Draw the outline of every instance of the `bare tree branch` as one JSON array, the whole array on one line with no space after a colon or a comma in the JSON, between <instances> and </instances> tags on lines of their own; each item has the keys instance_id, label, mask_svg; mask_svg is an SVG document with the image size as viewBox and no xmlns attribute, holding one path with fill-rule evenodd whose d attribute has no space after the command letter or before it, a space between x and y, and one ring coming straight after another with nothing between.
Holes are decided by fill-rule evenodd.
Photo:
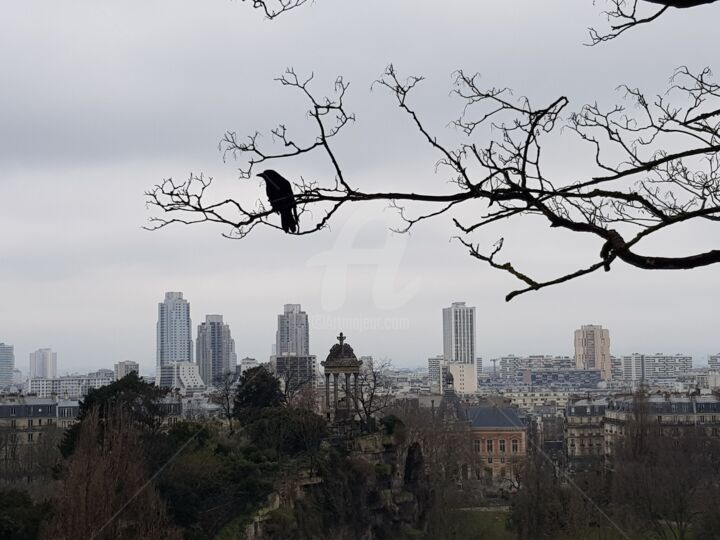
<instances>
[{"instance_id":1,"label":"bare tree branch","mask_svg":"<svg viewBox=\"0 0 720 540\"><path fill-rule=\"evenodd\" d=\"M654 21L667 12L669 8L677 8L681 9L695 7L716 2L718 0L606 0L609 5L608 9L603 12L610 24L609 29L600 32L593 28L589 28L591 41L588 45L592 46L615 39L625 32L635 27L649 23ZM661 7L650 10L640 6L648 3L655 4Z\"/></svg>"},{"instance_id":2,"label":"bare tree branch","mask_svg":"<svg viewBox=\"0 0 720 540\"><path fill-rule=\"evenodd\" d=\"M272 20L282 14L308 3L309 0L240 0L243 2L251 2L253 8L262 10L268 19Z\"/></svg>"},{"instance_id":3,"label":"bare tree branch","mask_svg":"<svg viewBox=\"0 0 720 540\"><path fill-rule=\"evenodd\" d=\"M538 108L526 98L514 98L508 88L481 89L479 76L456 72L453 94L464 103L462 115L451 124L465 137L457 147L449 146L430 130L411 103L412 91L424 80L420 76L401 78L391 64L375 85L388 91L428 148L438 156L436 171L448 174L450 182L441 191L420 192L416 189L369 192L356 187L342 167L333 141L355 117L344 106L348 85L341 77L336 80L331 97L318 98L311 87L312 77L301 78L291 68L277 81L302 95L309 105L308 116L315 137L295 138L283 124L272 130L272 144L261 143L258 132L243 140L229 131L220 144L225 156L246 157L248 166L241 170L241 181L251 178L253 168L261 163L293 159L308 153L324 156L331 178L327 180L298 179L293 186L301 219L298 234L311 234L324 228L342 205L383 199L398 212L403 225L395 230L408 233L417 223L447 215L460 233L460 240L473 257L512 275L525 286L507 295L507 299L587 275L601 268L608 272L617 260L641 269L689 269L720 262L720 249L679 256L639 253L636 246L648 236L694 220L712 224L720 221L720 90L708 68L695 74L686 67L676 69L667 92L650 99L639 89L621 85L624 102L606 110L595 104L586 105L576 112L566 113L570 102L562 96ZM519 271L513 264L496 262L503 240L487 256L469 237L490 224L530 216L543 218L552 229L565 229L598 241L598 259L579 264L576 270L550 279L538 279ZM150 218L149 228L158 229L173 223L220 223L231 226L230 238L243 238L259 225L280 228L273 220L272 210L261 200L250 206L231 198L212 200L210 190L212 179L192 174L186 182L164 181L148 192L148 204L162 212ZM547 137L564 129L594 149L585 176L568 183L545 172L542 147ZM474 216L469 222L452 215L459 207L473 203Z\"/></svg>"}]
</instances>

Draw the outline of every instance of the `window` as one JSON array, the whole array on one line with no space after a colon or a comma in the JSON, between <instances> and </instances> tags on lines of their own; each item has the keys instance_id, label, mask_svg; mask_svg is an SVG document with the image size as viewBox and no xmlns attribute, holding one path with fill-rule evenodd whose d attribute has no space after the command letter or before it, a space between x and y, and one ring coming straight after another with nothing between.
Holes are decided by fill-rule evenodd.
<instances>
[{"instance_id":1,"label":"window","mask_svg":"<svg viewBox=\"0 0 720 540\"><path fill-rule=\"evenodd\" d=\"M505 463L505 458L506 457L502 456L500 458L500 463L504 463L503 464Z\"/></svg>"},{"instance_id":2,"label":"window","mask_svg":"<svg viewBox=\"0 0 720 540\"><path fill-rule=\"evenodd\" d=\"M28 419L27 421L28 427L33 427L33 421L32 419Z\"/></svg>"},{"instance_id":3,"label":"window","mask_svg":"<svg viewBox=\"0 0 720 540\"><path fill-rule=\"evenodd\" d=\"M486 449L487 453L493 453L493 441L492 439L488 439L486 442Z\"/></svg>"},{"instance_id":4,"label":"window","mask_svg":"<svg viewBox=\"0 0 720 540\"><path fill-rule=\"evenodd\" d=\"M506 450L505 446L506 441L503 439L501 440L499 440L499 452L504 453Z\"/></svg>"},{"instance_id":5,"label":"window","mask_svg":"<svg viewBox=\"0 0 720 540\"><path fill-rule=\"evenodd\" d=\"M10 411L10 415L13 416L17 415L16 414L16 409L15 407L11 407Z\"/></svg>"},{"instance_id":6,"label":"window","mask_svg":"<svg viewBox=\"0 0 720 540\"><path fill-rule=\"evenodd\" d=\"M481 451L481 441L477 439L473 441L473 448L474 452L479 454Z\"/></svg>"},{"instance_id":7,"label":"window","mask_svg":"<svg viewBox=\"0 0 720 540\"><path fill-rule=\"evenodd\" d=\"M33 435L34 435L33 433L29 433L28 436L28 442L32 442L33 440Z\"/></svg>"},{"instance_id":8,"label":"window","mask_svg":"<svg viewBox=\"0 0 720 540\"><path fill-rule=\"evenodd\" d=\"M16 420L14 419L13 418L10 422L10 427L12 428L16 428Z\"/></svg>"},{"instance_id":9,"label":"window","mask_svg":"<svg viewBox=\"0 0 720 540\"><path fill-rule=\"evenodd\" d=\"M493 458L492 457L488 457L487 459L487 463L490 464L494 463L493 462Z\"/></svg>"},{"instance_id":10,"label":"window","mask_svg":"<svg viewBox=\"0 0 720 540\"><path fill-rule=\"evenodd\" d=\"M518 448L519 446L518 441L517 439L513 439L511 442L511 447L512 453L518 453Z\"/></svg>"}]
</instances>

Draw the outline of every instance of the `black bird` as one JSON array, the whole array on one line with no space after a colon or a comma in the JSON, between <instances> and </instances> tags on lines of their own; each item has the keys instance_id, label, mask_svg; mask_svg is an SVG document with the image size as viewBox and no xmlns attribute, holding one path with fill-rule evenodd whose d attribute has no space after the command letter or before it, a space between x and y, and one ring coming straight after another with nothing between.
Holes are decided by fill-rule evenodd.
<instances>
[{"instance_id":1,"label":"black bird","mask_svg":"<svg viewBox=\"0 0 720 540\"><path fill-rule=\"evenodd\" d=\"M286 233L294 233L297 231L298 219L294 196L290 182L274 170L266 170L257 175L265 181L266 187L266 193L272 209L281 215L281 226Z\"/></svg>"}]
</instances>

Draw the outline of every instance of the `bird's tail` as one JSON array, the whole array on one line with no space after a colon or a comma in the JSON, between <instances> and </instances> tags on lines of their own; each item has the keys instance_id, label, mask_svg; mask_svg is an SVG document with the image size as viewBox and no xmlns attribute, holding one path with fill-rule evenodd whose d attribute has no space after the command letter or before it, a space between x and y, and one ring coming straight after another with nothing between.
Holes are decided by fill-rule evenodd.
<instances>
[{"instance_id":1,"label":"bird's tail","mask_svg":"<svg viewBox=\"0 0 720 540\"><path fill-rule=\"evenodd\" d=\"M286 233L295 233L297 230L298 221L296 213L291 208L287 208L280 211L281 221L281 225L283 229Z\"/></svg>"}]
</instances>

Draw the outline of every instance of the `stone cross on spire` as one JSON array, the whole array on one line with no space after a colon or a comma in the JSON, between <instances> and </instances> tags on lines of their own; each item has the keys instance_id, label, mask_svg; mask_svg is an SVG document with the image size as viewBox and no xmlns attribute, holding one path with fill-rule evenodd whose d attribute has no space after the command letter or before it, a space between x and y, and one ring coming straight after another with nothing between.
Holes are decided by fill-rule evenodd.
<instances>
[{"instance_id":1,"label":"stone cross on spire","mask_svg":"<svg viewBox=\"0 0 720 540\"><path fill-rule=\"evenodd\" d=\"M343 345L346 338L342 331L337 337L338 340L341 346Z\"/></svg>"}]
</instances>

